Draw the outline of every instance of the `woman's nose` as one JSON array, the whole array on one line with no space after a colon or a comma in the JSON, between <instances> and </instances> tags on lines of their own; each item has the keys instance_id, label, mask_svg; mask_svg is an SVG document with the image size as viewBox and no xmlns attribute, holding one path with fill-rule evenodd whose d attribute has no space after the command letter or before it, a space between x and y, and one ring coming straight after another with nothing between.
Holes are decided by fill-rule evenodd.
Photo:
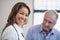
<instances>
[{"instance_id":1,"label":"woman's nose","mask_svg":"<svg viewBox=\"0 0 60 40\"><path fill-rule=\"evenodd\" d=\"M22 18L25 19L26 16L24 14Z\"/></svg>"}]
</instances>

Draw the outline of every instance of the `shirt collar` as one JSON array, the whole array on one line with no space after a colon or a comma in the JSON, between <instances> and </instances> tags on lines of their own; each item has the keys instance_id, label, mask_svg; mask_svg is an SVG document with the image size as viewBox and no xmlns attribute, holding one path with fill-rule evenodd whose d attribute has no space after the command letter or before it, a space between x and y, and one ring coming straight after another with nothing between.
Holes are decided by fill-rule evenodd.
<instances>
[{"instance_id":1,"label":"shirt collar","mask_svg":"<svg viewBox=\"0 0 60 40\"><path fill-rule=\"evenodd\" d=\"M20 27L15 23L13 24L17 31L23 33L23 28Z\"/></svg>"},{"instance_id":2,"label":"shirt collar","mask_svg":"<svg viewBox=\"0 0 60 40\"><path fill-rule=\"evenodd\" d=\"M42 29L43 25L41 24L39 31L39 32L43 32L43 27ZM54 29L53 27L50 33L53 34L51 35L55 34Z\"/></svg>"}]
</instances>

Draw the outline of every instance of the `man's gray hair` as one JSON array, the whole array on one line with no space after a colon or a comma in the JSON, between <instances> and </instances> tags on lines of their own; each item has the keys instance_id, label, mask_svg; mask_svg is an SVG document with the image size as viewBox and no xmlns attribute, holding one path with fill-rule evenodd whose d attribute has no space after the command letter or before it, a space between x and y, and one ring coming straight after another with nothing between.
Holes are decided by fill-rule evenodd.
<instances>
[{"instance_id":1,"label":"man's gray hair","mask_svg":"<svg viewBox=\"0 0 60 40\"><path fill-rule=\"evenodd\" d=\"M52 15L56 15L56 21L58 19L58 15L56 10L48 10L47 9L46 14L49 13L47 14L54 16Z\"/></svg>"}]
</instances>

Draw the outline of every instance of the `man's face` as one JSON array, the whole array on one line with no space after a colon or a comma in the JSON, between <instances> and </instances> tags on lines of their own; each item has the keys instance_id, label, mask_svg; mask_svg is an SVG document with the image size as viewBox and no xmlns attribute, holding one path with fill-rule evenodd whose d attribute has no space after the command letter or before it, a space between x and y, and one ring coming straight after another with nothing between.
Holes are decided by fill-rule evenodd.
<instances>
[{"instance_id":1,"label":"man's face","mask_svg":"<svg viewBox=\"0 0 60 40\"><path fill-rule=\"evenodd\" d=\"M46 31L50 31L50 29L52 29L56 22L55 19L55 15L51 16L53 15L45 14L43 22L43 29Z\"/></svg>"}]
</instances>

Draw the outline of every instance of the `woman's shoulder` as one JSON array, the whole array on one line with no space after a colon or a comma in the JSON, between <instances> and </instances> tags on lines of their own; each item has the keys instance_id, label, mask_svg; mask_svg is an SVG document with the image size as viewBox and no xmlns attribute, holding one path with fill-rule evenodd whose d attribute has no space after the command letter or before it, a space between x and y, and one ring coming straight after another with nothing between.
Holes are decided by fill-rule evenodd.
<instances>
[{"instance_id":1,"label":"woman's shoulder","mask_svg":"<svg viewBox=\"0 0 60 40\"><path fill-rule=\"evenodd\" d=\"M4 31L2 35L3 40L4 38L8 38L6 39L10 38L13 39L17 37L17 35L12 25L9 25Z\"/></svg>"},{"instance_id":2,"label":"woman's shoulder","mask_svg":"<svg viewBox=\"0 0 60 40\"><path fill-rule=\"evenodd\" d=\"M12 25L10 25L4 30L2 35L14 35L16 33Z\"/></svg>"},{"instance_id":3,"label":"woman's shoulder","mask_svg":"<svg viewBox=\"0 0 60 40\"><path fill-rule=\"evenodd\" d=\"M4 32L9 32L13 30L13 29L12 25L9 25L9 26L5 28Z\"/></svg>"}]
</instances>

